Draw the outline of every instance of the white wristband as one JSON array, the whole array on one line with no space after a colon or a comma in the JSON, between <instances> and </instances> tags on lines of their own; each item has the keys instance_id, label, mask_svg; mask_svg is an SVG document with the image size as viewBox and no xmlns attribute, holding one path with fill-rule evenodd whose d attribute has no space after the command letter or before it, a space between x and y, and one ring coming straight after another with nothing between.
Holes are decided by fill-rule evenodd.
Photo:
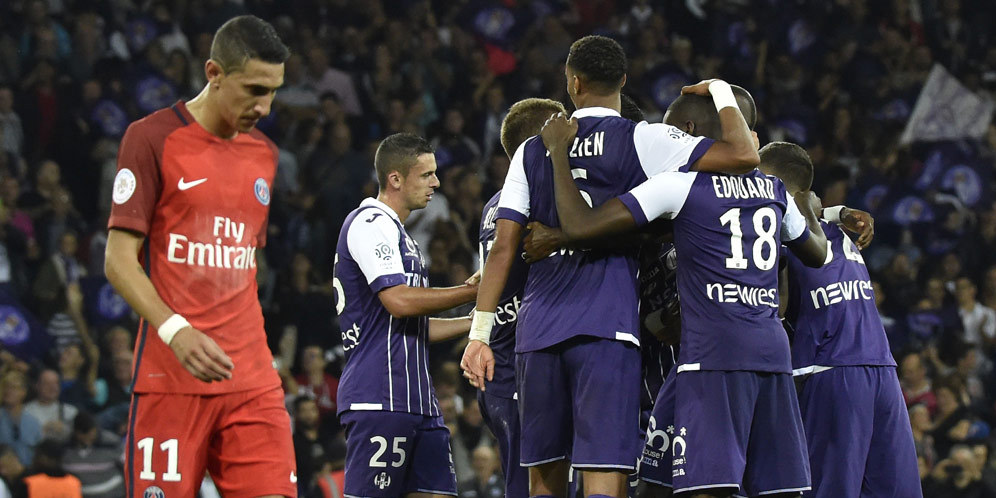
<instances>
[{"instance_id":1,"label":"white wristband","mask_svg":"<svg viewBox=\"0 0 996 498\"><path fill-rule=\"evenodd\" d=\"M491 333L493 327L495 316L494 312L475 311L473 317L469 334L469 339L479 341L485 344L489 344Z\"/></svg>"},{"instance_id":2,"label":"white wristband","mask_svg":"<svg viewBox=\"0 0 996 498\"><path fill-rule=\"evenodd\" d=\"M191 325L185 318L178 314L172 314L158 329L158 336L169 346L174 336L182 329Z\"/></svg>"},{"instance_id":3,"label":"white wristband","mask_svg":"<svg viewBox=\"0 0 996 498\"><path fill-rule=\"evenodd\" d=\"M823 217L826 221L837 224L841 224L841 213L845 206L842 205L825 208L823 210Z\"/></svg>"},{"instance_id":4,"label":"white wristband","mask_svg":"<svg viewBox=\"0 0 996 498\"><path fill-rule=\"evenodd\" d=\"M733 107L739 109L736 99L729 84L722 80L716 80L709 84L708 89L713 98L714 104L718 112L727 107Z\"/></svg>"}]
</instances>

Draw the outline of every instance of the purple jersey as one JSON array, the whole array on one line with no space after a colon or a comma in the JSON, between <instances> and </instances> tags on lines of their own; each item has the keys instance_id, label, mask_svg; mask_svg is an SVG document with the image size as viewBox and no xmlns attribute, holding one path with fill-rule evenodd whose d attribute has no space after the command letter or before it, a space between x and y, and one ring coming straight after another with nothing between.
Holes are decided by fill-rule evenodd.
<instances>
[{"instance_id":1,"label":"purple jersey","mask_svg":"<svg viewBox=\"0 0 996 498\"><path fill-rule=\"evenodd\" d=\"M507 281L496 310L495 323L491 333L490 344L495 360L493 381L486 381L487 394L512 399L516 392L514 372L515 332L519 309L521 304L528 266L521 257L514 257ZM481 264L482 268L495 240L497 210L500 193L499 191L486 204L483 211L479 236Z\"/></svg>"},{"instance_id":2,"label":"purple jersey","mask_svg":"<svg viewBox=\"0 0 996 498\"><path fill-rule=\"evenodd\" d=\"M822 268L809 268L793 255L788 253L789 289L789 306L786 317L795 331L792 347L792 363L795 374L808 374L821 367L842 366L896 366L876 305L870 278L863 259L858 249L838 226L824 221L822 225L828 241L827 260Z\"/></svg>"},{"instance_id":3,"label":"purple jersey","mask_svg":"<svg viewBox=\"0 0 996 498\"><path fill-rule=\"evenodd\" d=\"M591 336L639 344L637 266L635 251L563 250L530 266L517 331L516 352L537 351L578 336ZM662 124L635 123L620 117L616 111L603 108L584 108L573 113L580 120L577 137L569 153L569 159L575 183L590 205L599 205L631 189L656 173L688 167L706 152L712 141L687 135L674 127ZM499 203L498 218L510 219L524 225L531 219L552 227L559 227L554 196L551 161L541 140L535 136L523 143L513 157Z\"/></svg>"},{"instance_id":4,"label":"purple jersey","mask_svg":"<svg viewBox=\"0 0 996 498\"><path fill-rule=\"evenodd\" d=\"M406 232L398 217L390 207L373 198L367 198L347 216L340 232L335 259L334 283L346 362L339 385L338 396L338 413L353 410L395 411L432 416L441 415L429 375L427 354L428 318L423 316L402 318L394 318L382 304L377 293L385 288L405 284L411 287L427 287L427 278L422 255L417 244Z\"/></svg>"},{"instance_id":5,"label":"purple jersey","mask_svg":"<svg viewBox=\"0 0 996 498\"><path fill-rule=\"evenodd\" d=\"M735 177L721 174L671 172L657 175L621 198L640 225L660 216L673 218L682 326L678 372L694 370L737 370L791 373L789 344L778 317L778 266L779 248L783 241L801 242L808 234L805 220L779 180L756 171Z\"/></svg>"}]
</instances>

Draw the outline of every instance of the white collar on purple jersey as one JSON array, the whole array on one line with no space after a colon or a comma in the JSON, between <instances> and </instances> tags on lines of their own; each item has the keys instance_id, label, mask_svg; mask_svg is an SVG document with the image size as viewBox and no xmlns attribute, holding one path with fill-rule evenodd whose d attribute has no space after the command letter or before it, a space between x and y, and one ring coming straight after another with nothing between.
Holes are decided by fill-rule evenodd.
<instances>
[{"instance_id":1,"label":"white collar on purple jersey","mask_svg":"<svg viewBox=\"0 0 996 498\"><path fill-rule=\"evenodd\" d=\"M368 197L361 202L360 207L367 207L371 206L379 208L387 212L389 215L400 223L400 219L395 211L389 206L384 203L373 197Z\"/></svg>"},{"instance_id":2,"label":"white collar on purple jersey","mask_svg":"<svg viewBox=\"0 0 996 498\"><path fill-rule=\"evenodd\" d=\"M571 117L573 118L596 117L614 116L619 117L620 113L612 109L601 107L590 107L588 108L578 109L574 111Z\"/></svg>"}]
</instances>

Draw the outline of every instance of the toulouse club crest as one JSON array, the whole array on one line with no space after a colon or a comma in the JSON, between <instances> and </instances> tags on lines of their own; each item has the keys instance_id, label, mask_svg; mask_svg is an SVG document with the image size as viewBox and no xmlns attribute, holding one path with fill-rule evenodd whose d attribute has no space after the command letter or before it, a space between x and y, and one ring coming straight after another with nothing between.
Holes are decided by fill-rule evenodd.
<instances>
[{"instance_id":1,"label":"toulouse club crest","mask_svg":"<svg viewBox=\"0 0 996 498\"><path fill-rule=\"evenodd\" d=\"M254 184L254 193L257 199L262 205L267 206L270 202L270 192L266 180L262 178L257 178Z\"/></svg>"}]
</instances>

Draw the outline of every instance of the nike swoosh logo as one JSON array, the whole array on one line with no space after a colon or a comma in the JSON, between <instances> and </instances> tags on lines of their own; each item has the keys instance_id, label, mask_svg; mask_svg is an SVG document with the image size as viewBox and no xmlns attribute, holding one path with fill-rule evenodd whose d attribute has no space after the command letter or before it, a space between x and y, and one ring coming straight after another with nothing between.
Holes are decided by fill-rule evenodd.
<instances>
[{"instance_id":1,"label":"nike swoosh logo","mask_svg":"<svg viewBox=\"0 0 996 498\"><path fill-rule=\"evenodd\" d=\"M204 178L197 180L189 182L185 182L183 177L180 177L178 184L178 189L182 191L186 190L201 184L205 182L208 178Z\"/></svg>"},{"instance_id":2,"label":"nike swoosh logo","mask_svg":"<svg viewBox=\"0 0 996 498\"><path fill-rule=\"evenodd\" d=\"M291 471L290 476L290 482L293 483L297 483L298 479L295 473L296 472Z\"/></svg>"}]
</instances>

